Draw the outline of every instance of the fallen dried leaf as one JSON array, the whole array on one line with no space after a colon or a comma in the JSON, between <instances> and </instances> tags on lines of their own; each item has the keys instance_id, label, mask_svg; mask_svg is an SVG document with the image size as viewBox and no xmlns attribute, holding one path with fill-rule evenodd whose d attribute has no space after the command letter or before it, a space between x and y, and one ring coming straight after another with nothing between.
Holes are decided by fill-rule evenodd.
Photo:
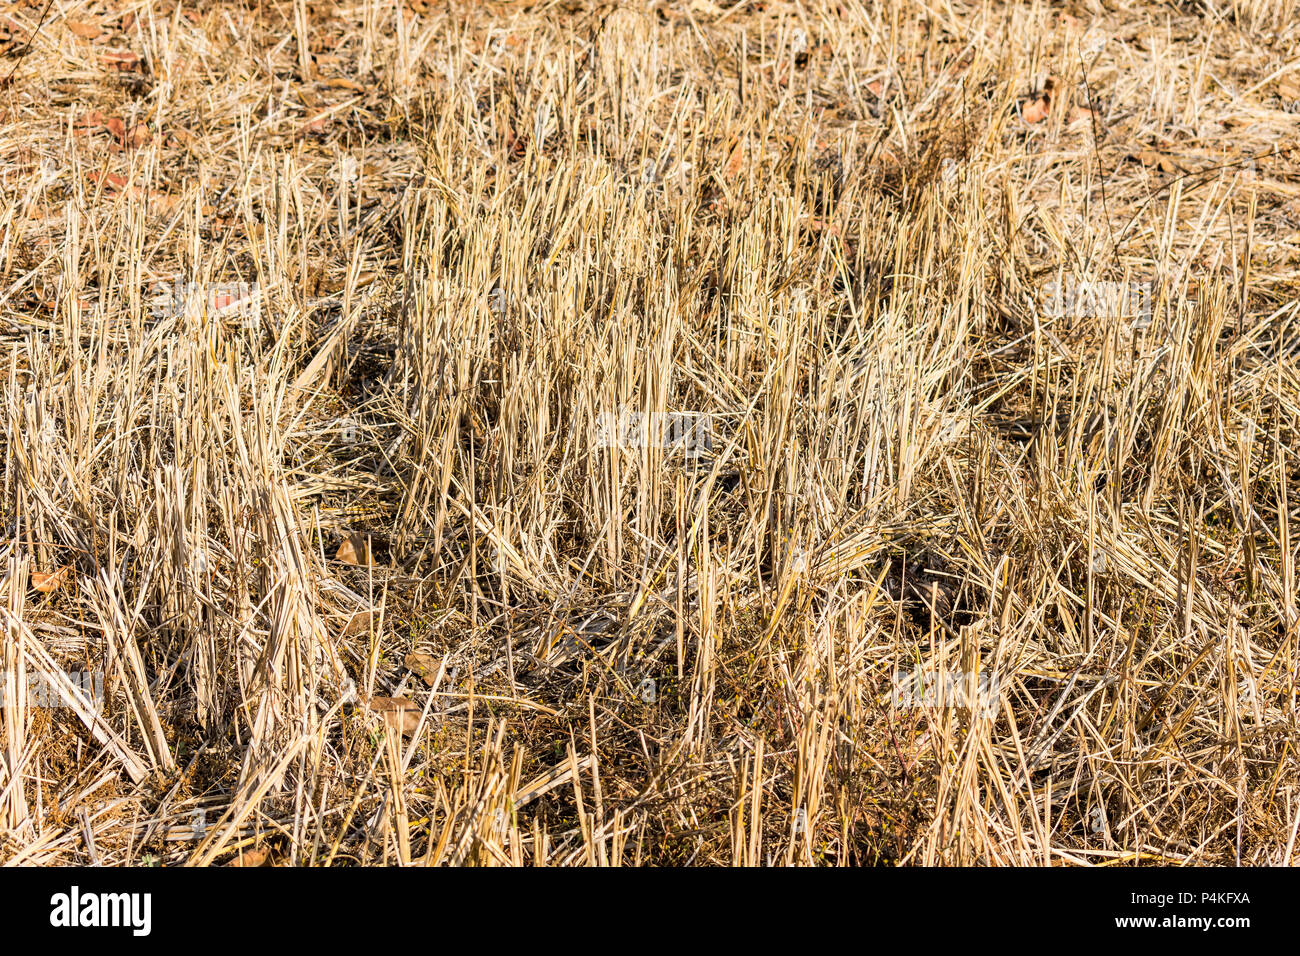
<instances>
[{"instance_id":1,"label":"fallen dried leaf","mask_svg":"<svg viewBox=\"0 0 1300 956\"><path fill-rule=\"evenodd\" d=\"M51 573L33 572L30 578L32 587L43 593L52 593L62 586L72 571L71 567L66 565Z\"/></svg>"},{"instance_id":2,"label":"fallen dried leaf","mask_svg":"<svg viewBox=\"0 0 1300 956\"><path fill-rule=\"evenodd\" d=\"M322 279L319 285L320 291L332 295L343 291L346 287L347 276L346 275L332 279ZM373 283L378 275L371 271L364 271L358 274L355 288L360 288Z\"/></svg>"},{"instance_id":3,"label":"fallen dried leaf","mask_svg":"<svg viewBox=\"0 0 1300 956\"><path fill-rule=\"evenodd\" d=\"M1162 172L1172 175L1186 171L1184 167L1167 155L1151 149L1142 149L1134 153L1130 153L1130 157L1149 167L1159 168Z\"/></svg>"},{"instance_id":4,"label":"fallen dried leaf","mask_svg":"<svg viewBox=\"0 0 1300 956\"><path fill-rule=\"evenodd\" d=\"M102 187L104 198L111 200L127 194L138 201L152 203L167 211L174 209L180 198L159 190L152 190L139 186L128 187L128 180L122 176L104 171L91 171L85 174L88 181L92 186Z\"/></svg>"},{"instance_id":5,"label":"fallen dried leaf","mask_svg":"<svg viewBox=\"0 0 1300 956\"><path fill-rule=\"evenodd\" d=\"M87 179L94 185L99 185L108 190L121 190L125 188L128 182L126 178L119 175L106 172L92 171L86 174Z\"/></svg>"},{"instance_id":6,"label":"fallen dried leaf","mask_svg":"<svg viewBox=\"0 0 1300 956\"><path fill-rule=\"evenodd\" d=\"M838 226L834 224L830 224L818 219L813 219L809 221L809 228L815 232L821 232L825 230L827 235L834 237L840 236L840 232Z\"/></svg>"},{"instance_id":7,"label":"fallen dried leaf","mask_svg":"<svg viewBox=\"0 0 1300 956\"><path fill-rule=\"evenodd\" d=\"M97 25L79 21L67 20L65 23L68 29L77 36L86 39L93 39L102 33L102 29Z\"/></svg>"},{"instance_id":8,"label":"fallen dried leaf","mask_svg":"<svg viewBox=\"0 0 1300 956\"><path fill-rule=\"evenodd\" d=\"M339 637L344 638L367 633L371 626L372 621L377 621L377 616L373 610L363 610L347 616L346 620L339 632Z\"/></svg>"},{"instance_id":9,"label":"fallen dried leaf","mask_svg":"<svg viewBox=\"0 0 1300 956\"><path fill-rule=\"evenodd\" d=\"M140 56L129 50L115 49L106 51L101 56L101 61L107 68L127 71L135 69L141 61Z\"/></svg>"},{"instance_id":10,"label":"fallen dried leaf","mask_svg":"<svg viewBox=\"0 0 1300 956\"><path fill-rule=\"evenodd\" d=\"M742 139L735 144L724 168L724 177L728 180L734 179L738 174L743 163L745 148L745 141Z\"/></svg>"},{"instance_id":11,"label":"fallen dried leaf","mask_svg":"<svg viewBox=\"0 0 1300 956\"><path fill-rule=\"evenodd\" d=\"M322 114L304 123L298 130L296 135L300 137L315 134L323 133L328 123L328 115Z\"/></svg>"},{"instance_id":12,"label":"fallen dried leaf","mask_svg":"<svg viewBox=\"0 0 1300 956\"><path fill-rule=\"evenodd\" d=\"M503 118L501 123L507 151L514 157L522 157L526 151L528 139L528 135L526 131L521 135L517 134L509 121Z\"/></svg>"},{"instance_id":13,"label":"fallen dried leaf","mask_svg":"<svg viewBox=\"0 0 1300 956\"><path fill-rule=\"evenodd\" d=\"M366 89L362 85L350 79L343 77L335 77L324 80L324 85L328 88L339 89L343 89L359 93L364 93Z\"/></svg>"},{"instance_id":14,"label":"fallen dried leaf","mask_svg":"<svg viewBox=\"0 0 1300 956\"><path fill-rule=\"evenodd\" d=\"M423 652L411 652L406 655L404 662L406 667L416 674L429 686L433 686L439 671L439 662L433 655Z\"/></svg>"},{"instance_id":15,"label":"fallen dried leaf","mask_svg":"<svg viewBox=\"0 0 1300 956\"><path fill-rule=\"evenodd\" d=\"M1021 118L1028 124L1035 124L1045 119L1050 115L1053 93L1056 81L1054 77L1050 76L1046 80L1042 91L1032 95L1026 100L1021 102Z\"/></svg>"},{"instance_id":16,"label":"fallen dried leaf","mask_svg":"<svg viewBox=\"0 0 1300 956\"><path fill-rule=\"evenodd\" d=\"M269 848L263 848L245 851L241 850L238 856L225 865L229 867L261 867L269 864L271 854Z\"/></svg>"},{"instance_id":17,"label":"fallen dried leaf","mask_svg":"<svg viewBox=\"0 0 1300 956\"><path fill-rule=\"evenodd\" d=\"M419 724L422 709L409 699L402 697L370 697L367 704L371 711L379 713L390 727L406 736L413 736Z\"/></svg>"},{"instance_id":18,"label":"fallen dried leaf","mask_svg":"<svg viewBox=\"0 0 1300 956\"><path fill-rule=\"evenodd\" d=\"M1045 94L1024 103L1021 110L1021 117L1026 124L1036 124L1047 118L1050 114L1050 95Z\"/></svg>"},{"instance_id":19,"label":"fallen dried leaf","mask_svg":"<svg viewBox=\"0 0 1300 956\"><path fill-rule=\"evenodd\" d=\"M74 130L79 133L92 133L104 127L106 123L106 119L102 113L98 111L90 111L74 122Z\"/></svg>"},{"instance_id":20,"label":"fallen dried leaf","mask_svg":"<svg viewBox=\"0 0 1300 956\"><path fill-rule=\"evenodd\" d=\"M346 537L339 547L336 553L336 559L345 563L360 566L367 566L372 564L373 560L369 536L357 532Z\"/></svg>"},{"instance_id":21,"label":"fallen dried leaf","mask_svg":"<svg viewBox=\"0 0 1300 956\"><path fill-rule=\"evenodd\" d=\"M166 212L174 211L181 197L158 190L145 191L136 189L137 198L151 202Z\"/></svg>"}]
</instances>

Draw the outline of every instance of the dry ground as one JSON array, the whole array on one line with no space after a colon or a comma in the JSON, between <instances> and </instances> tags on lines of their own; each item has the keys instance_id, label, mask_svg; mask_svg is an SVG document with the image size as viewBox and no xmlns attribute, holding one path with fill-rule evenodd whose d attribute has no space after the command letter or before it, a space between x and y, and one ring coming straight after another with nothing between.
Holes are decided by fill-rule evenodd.
<instances>
[{"instance_id":1,"label":"dry ground","mask_svg":"<svg viewBox=\"0 0 1300 956\"><path fill-rule=\"evenodd\" d=\"M742 0L727 3L87 2L0 3L0 640L0 862L52 864L982 864L1293 863L1300 809L1296 698L1300 242L1300 5L1292 0L1021 3ZM712 441L700 456L600 427L616 414L705 413ZM902 673L972 675L936 697L907 694ZM102 707L53 674L102 676ZM175 281L244 292L162 297ZM1134 285L1150 319L1127 298L1079 294Z\"/></svg>"}]
</instances>

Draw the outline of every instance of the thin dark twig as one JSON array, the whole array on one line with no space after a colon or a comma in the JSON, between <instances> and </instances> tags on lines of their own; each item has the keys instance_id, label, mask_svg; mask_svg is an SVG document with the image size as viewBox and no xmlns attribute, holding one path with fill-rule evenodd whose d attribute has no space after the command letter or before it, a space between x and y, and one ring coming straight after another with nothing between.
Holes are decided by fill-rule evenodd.
<instances>
[{"instance_id":1,"label":"thin dark twig","mask_svg":"<svg viewBox=\"0 0 1300 956\"><path fill-rule=\"evenodd\" d=\"M47 0L46 5L36 26L29 37L22 51L6 76L3 85L7 85L22 61L29 53L36 37L43 26L46 18L55 0Z\"/></svg>"},{"instance_id":2,"label":"thin dark twig","mask_svg":"<svg viewBox=\"0 0 1300 956\"><path fill-rule=\"evenodd\" d=\"M1194 176L1205 177L1192 184L1191 188L1196 189L1214 179L1210 174L1221 170L1237 168L1269 157L1278 157L1286 155L1300 148L1300 143L1282 149L1275 149L1252 155L1233 162L1187 172L1170 180L1159 188L1151 192L1147 198L1135 212L1126 225L1119 238L1121 242L1129 228L1153 201L1177 183Z\"/></svg>"},{"instance_id":3,"label":"thin dark twig","mask_svg":"<svg viewBox=\"0 0 1300 956\"><path fill-rule=\"evenodd\" d=\"M1097 113L1094 107L1095 102L1088 76L1088 66L1084 61L1082 48L1080 54L1080 61L1086 93L1088 100L1088 108L1093 134L1093 150L1098 169L1100 194L1109 237L1112 243L1112 254L1118 266L1119 260L1118 245L1112 230L1105 188L1106 176L1100 155L1099 148ZM1093 61L1095 65L1095 61L1101 56L1099 51Z\"/></svg>"}]
</instances>

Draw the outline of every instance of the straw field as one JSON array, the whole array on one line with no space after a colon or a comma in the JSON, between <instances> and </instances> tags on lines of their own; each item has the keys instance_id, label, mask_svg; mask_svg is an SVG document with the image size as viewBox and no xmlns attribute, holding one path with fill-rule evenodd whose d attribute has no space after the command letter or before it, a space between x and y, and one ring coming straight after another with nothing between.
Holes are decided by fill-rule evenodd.
<instances>
[{"instance_id":1,"label":"straw field","mask_svg":"<svg viewBox=\"0 0 1300 956\"><path fill-rule=\"evenodd\" d=\"M976 3L966 0L551 2L20 0L0 6L0 863L49 865L1277 865L1297 862L1297 551L1300 546L1300 5L1292 0Z\"/></svg>"}]
</instances>

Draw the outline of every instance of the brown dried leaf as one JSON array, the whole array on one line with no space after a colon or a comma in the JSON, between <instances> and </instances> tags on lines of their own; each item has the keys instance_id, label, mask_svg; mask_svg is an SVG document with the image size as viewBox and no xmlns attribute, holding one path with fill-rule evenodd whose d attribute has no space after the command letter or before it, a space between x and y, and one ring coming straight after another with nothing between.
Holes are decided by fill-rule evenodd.
<instances>
[{"instance_id":1,"label":"brown dried leaf","mask_svg":"<svg viewBox=\"0 0 1300 956\"><path fill-rule=\"evenodd\" d=\"M269 865L271 856L270 848L260 848L241 852L225 865L229 867L260 867Z\"/></svg>"},{"instance_id":2,"label":"brown dried leaf","mask_svg":"<svg viewBox=\"0 0 1300 956\"><path fill-rule=\"evenodd\" d=\"M419 724L422 709L409 699L402 697L370 697L367 704L371 711L379 713L390 727L406 736L413 736Z\"/></svg>"},{"instance_id":3,"label":"brown dried leaf","mask_svg":"<svg viewBox=\"0 0 1300 956\"><path fill-rule=\"evenodd\" d=\"M129 50L121 49L112 49L104 52L101 56L101 61L107 68L127 71L135 69L141 62L140 56Z\"/></svg>"},{"instance_id":4,"label":"brown dried leaf","mask_svg":"<svg viewBox=\"0 0 1300 956\"><path fill-rule=\"evenodd\" d=\"M438 674L440 663L433 655L423 652L411 652L406 655L404 662L406 667L416 674L429 686L433 686Z\"/></svg>"},{"instance_id":5,"label":"brown dried leaf","mask_svg":"<svg viewBox=\"0 0 1300 956\"><path fill-rule=\"evenodd\" d=\"M743 163L746 143L744 139L740 139L734 146L724 168L724 177L727 181L734 179L738 175Z\"/></svg>"},{"instance_id":6,"label":"brown dried leaf","mask_svg":"<svg viewBox=\"0 0 1300 956\"><path fill-rule=\"evenodd\" d=\"M33 572L30 578L31 584L36 590L47 594L55 591L63 585L72 572L72 568L66 565L51 573Z\"/></svg>"},{"instance_id":7,"label":"brown dried leaf","mask_svg":"<svg viewBox=\"0 0 1300 956\"><path fill-rule=\"evenodd\" d=\"M324 84L327 88L338 89L343 89L359 93L363 93L366 91L364 86L348 78L342 77L335 77L324 80Z\"/></svg>"},{"instance_id":8,"label":"brown dried leaf","mask_svg":"<svg viewBox=\"0 0 1300 956\"><path fill-rule=\"evenodd\" d=\"M298 130L296 136L301 137L316 134L321 134L325 131L329 118L328 114L321 114L304 123Z\"/></svg>"},{"instance_id":9,"label":"brown dried leaf","mask_svg":"<svg viewBox=\"0 0 1300 956\"><path fill-rule=\"evenodd\" d=\"M142 201L148 201L165 212L170 212L174 210L180 201L180 197L160 190L146 190L136 188L136 198Z\"/></svg>"},{"instance_id":10,"label":"brown dried leaf","mask_svg":"<svg viewBox=\"0 0 1300 956\"><path fill-rule=\"evenodd\" d=\"M819 233L825 231L828 236L837 237L841 234L838 226L832 223L829 224L822 220L818 219L810 219L809 226L812 231Z\"/></svg>"},{"instance_id":11,"label":"brown dried leaf","mask_svg":"<svg viewBox=\"0 0 1300 956\"><path fill-rule=\"evenodd\" d=\"M123 195L127 195L139 202L149 203L166 212L172 211L179 202L179 197L160 190L151 190L139 185L128 188L128 181L125 177L105 171L91 171L85 174L88 181L92 186L102 186L104 199L114 200Z\"/></svg>"},{"instance_id":12,"label":"brown dried leaf","mask_svg":"<svg viewBox=\"0 0 1300 956\"><path fill-rule=\"evenodd\" d=\"M1143 149L1129 155L1145 166L1159 168L1163 173L1173 175L1186 170L1170 156L1152 149Z\"/></svg>"},{"instance_id":13,"label":"brown dried leaf","mask_svg":"<svg viewBox=\"0 0 1300 956\"><path fill-rule=\"evenodd\" d=\"M68 29L77 36L87 40L96 38L102 33L102 29L97 25L79 21L67 20L65 23Z\"/></svg>"},{"instance_id":14,"label":"brown dried leaf","mask_svg":"<svg viewBox=\"0 0 1300 956\"><path fill-rule=\"evenodd\" d=\"M119 175L106 172L92 171L86 174L87 179L94 185L101 185L109 192L124 189L128 182L126 178Z\"/></svg>"},{"instance_id":15,"label":"brown dried leaf","mask_svg":"<svg viewBox=\"0 0 1300 956\"><path fill-rule=\"evenodd\" d=\"M331 295L344 291L347 283L347 275L331 279L322 278L319 285L320 291ZM366 270L358 274L355 288L359 289L374 282L378 276L375 272Z\"/></svg>"},{"instance_id":16,"label":"brown dried leaf","mask_svg":"<svg viewBox=\"0 0 1300 956\"><path fill-rule=\"evenodd\" d=\"M1050 114L1056 81L1055 76L1048 76L1042 90L1032 95L1021 103L1021 118L1028 124L1035 124L1047 118Z\"/></svg>"},{"instance_id":17,"label":"brown dried leaf","mask_svg":"<svg viewBox=\"0 0 1300 956\"><path fill-rule=\"evenodd\" d=\"M1047 118L1050 114L1050 105L1051 101L1050 94L1046 93L1024 102L1021 109L1021 116L1026 124L1036 124Z\"/></svg>"},{"instance_id":18,"label":"brown dried leaf","mask_svg":"<svg viewBox=\"0 0 1300 956\"><path fill-rule=\"evenodd\" d=\"M345 638L369 632L372 622L377 623L378 614L371 610L364 610L349 615L339 632L339 638Z\"/></svg>"},{"instance_id":19,"label":"brown dried leaf","mask_svg":"<svg viewBox=\"0 0 1300 956\"><path fill-rule=\"evenodd\" d=\"M106 119L100 111L93 110L88 112L74 122L74 130L79 133L92 133L97 131L105 126Z\"/></svg>"},{"instance_id":20,"label":"brown dried leaf","mask_svg":"<svg viewBox=\"0 0 1300 956\"><path fill-rule=\"evenodd\" d=\"M359 532L355 532L344 539L336 553L336 559L345 563L360 566L368 566L373 564L373 559L369 537Z\"/></svg>"}]
</instances>

